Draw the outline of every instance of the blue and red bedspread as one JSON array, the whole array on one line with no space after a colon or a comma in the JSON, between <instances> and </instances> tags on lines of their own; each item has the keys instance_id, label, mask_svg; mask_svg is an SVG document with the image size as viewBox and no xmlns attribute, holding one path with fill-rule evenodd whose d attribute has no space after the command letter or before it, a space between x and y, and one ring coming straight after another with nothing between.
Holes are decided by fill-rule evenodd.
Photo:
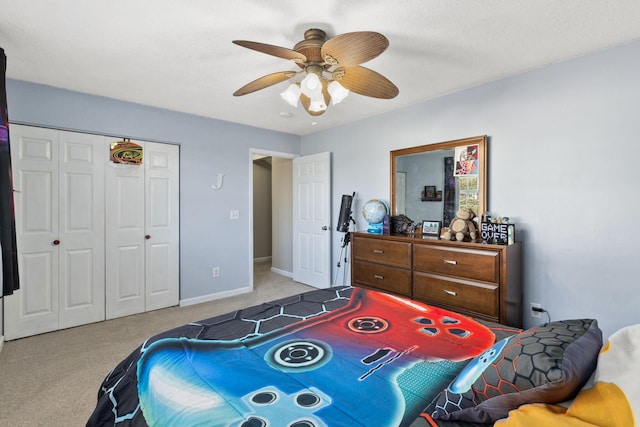
<instances>
[{"instance_id":1,"label":"blue and red bedspread","mask_svg":"<svg viewBox=\"0 0 640 427\"><path fill-rule=\"evenodd\" d=\"M105 379L99 391L97 406L87 425L148 426L233 426L242 427L275 426L308 427L335 426L409 426L438 393L454 378L470 358L477 356L493 345L501 330L456 313L401 297L356 287L341 287L309 292L183 326L152 337L118 365Z\"/></svg>"}]
</instances>

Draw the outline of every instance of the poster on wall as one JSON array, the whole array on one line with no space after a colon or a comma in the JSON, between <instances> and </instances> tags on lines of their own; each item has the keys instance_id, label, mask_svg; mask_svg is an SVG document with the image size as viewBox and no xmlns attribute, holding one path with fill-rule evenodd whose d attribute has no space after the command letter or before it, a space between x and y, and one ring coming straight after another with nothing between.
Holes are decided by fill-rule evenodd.
<instances>
[{"instance_id":1,"label":"poster on wall","mask_svg":"<svg viewBox=\"0 0 640 427\"><path fill-rule=\"evenodd\" d=\"M455 176L479 175L479 146L476 144L474 145L455 147Z\"/></svg>"},{"instance_id":2,"label":"poster on wall","mask_svg":"<svg viewBox=\"0 0 640 427\"><path fill-rule=\"evenodd\" d=\"M143 147L140 145L127 140L115 142L111 143L111 153L110 158L113 163L133 165L141 165L143 162Z\"/></svg>"},{"instance_id":3,"label":"poster on wall","mask_svg":"<svg viewBox=\"0 0 640 427\"><path fill-rule=\"evenodd\" d=\"M479 210L479 184L478 176L470 175L458 177L459 185L459 208L470 208L474 213L478 214Z\"/></svg>"}]
</instances>

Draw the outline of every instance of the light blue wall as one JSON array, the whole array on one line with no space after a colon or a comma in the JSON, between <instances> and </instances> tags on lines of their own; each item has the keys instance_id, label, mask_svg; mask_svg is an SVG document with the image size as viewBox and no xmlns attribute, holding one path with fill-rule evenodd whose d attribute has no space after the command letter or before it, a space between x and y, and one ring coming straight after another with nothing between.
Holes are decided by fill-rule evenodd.
<instances>
[{"instance_id":1,"label":"light blue wall","mask_svg":"<svg viewBox=\"0 0 640 427\"><path fill-rule=\"evenodd\" d=\"M398 111L302 138L301 153L305 155L326 151L333 152L333 216L337 219L341 195L358 192L354 207L360 230L366 229L359 211L367 199L389 197L389 150L486 134L489 138L489 208L492 212L509 217L517 224L517 238L524 244L524 303L539 302L549 311L553 319L596 317L607 336L621 326L640 322L640 292L637 249L640 236L635 226L640 210L640 196L637 160L640 147L640 41L551 66L443 97ZM333 250L335 267L341 234L334 233ZM524 320L527 327L538 323L526 312ZM349 108L348 101L332 108Z\"/></svg>"},{"instance_id":2,"label":"light blue wall","mask_svg":"<svg viewBox=\"0 0 640 427\"><path fill-rule=\"evenodd\" d=\"M332 200L334 223L338 216L341 195L357 192L354 208L359 229L366 229L359 211L368 198L389 198L389 150L485 134L489 135L489 207L492 212L508 216L517 223L517 237L524 245L525 305L537 301L549 310L553 319L597 317L606 335L627 324L640 323L640 291L635 250L639 239L634 226L640 204L635 161L640 143L640 41L471 89L350 125L299 138L294 136L11 80L6 83L11 121L181 143L181 299L194 298L247 286L250 230L247 215L249 204L249 146L273 151L309 154L332 151ZM335 272L342 234L333 232L333 267ZM224 189L217 191L210 189L219 173L225 173ZM229 221L230 209L240 209L241 221ZM221 265L221 278L211 279L211 266ZM523 317L527 326L537 323L528 314ZM330 108L349 108L347 102Z\"/></svg>"},{"instance_id":3,"label":"light blue wall","mask_svg":"<svg viewBox=\"0 0 640 427\"><path fill-rule=\"evenodd\" d=\"M249 222L250 185L249 178L252 162L249 149L254 148L295 154L299 153L299 137L186 114L57 89L14 80L7 80L7 89L10 121L44 126L180 144L180 205L181 223L180 299L185 300L233 290L250 286L249 265L253 257L249 249L252 226ZM223 189L215 191L210 187L217 182L217 173L225 173ZM240 210L240 221L234 221L229 219L230 210ZM212 266L220 266L221 274L219 278L212 278Z\"/></svg>"}]
</instances>

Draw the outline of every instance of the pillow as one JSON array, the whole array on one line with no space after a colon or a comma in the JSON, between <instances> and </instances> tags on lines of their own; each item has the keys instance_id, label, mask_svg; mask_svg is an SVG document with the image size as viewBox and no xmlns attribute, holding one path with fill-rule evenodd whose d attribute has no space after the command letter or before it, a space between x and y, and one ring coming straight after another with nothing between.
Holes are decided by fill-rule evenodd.
<instances>
[{"instance_id":1,"label":"pillow","mask_svg":"<svg viewBox=\"0 0 640 427\"><path fill-rule=\"evenodd\" d=\"M602 333L594 319L581 319L553 322L527 330L500 341L484 353L473 360L464 368L445 390L436 397L429 408L434 419L492 423L507 416L509 411L527 403L557 403L573 397L590 377L596 366L598 354L602 345Z\"/></svg>"}]
</instances>

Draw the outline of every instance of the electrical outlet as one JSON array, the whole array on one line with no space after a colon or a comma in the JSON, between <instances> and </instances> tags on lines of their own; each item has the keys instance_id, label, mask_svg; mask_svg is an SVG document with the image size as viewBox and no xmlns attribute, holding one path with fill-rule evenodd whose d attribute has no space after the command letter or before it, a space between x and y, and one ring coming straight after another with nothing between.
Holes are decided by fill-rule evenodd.
<instances>
[{"instance_id":1,"label":"electrical outlet","mask_svg":"<svg viewBox=\"0 0 640 427\"><path fill-rule=\"evenodd\" d=\"M237 210L231 210L230 213L230 219L234 220L238 220L239 218L239 211Z\"/></svg>"},{"instance_id":2,"label":"electrical outlet","mask_svg":"<svg viewBox=\"0 0 640 427\"><path fill-rule=\"evenodd\" d=\"M214 267L213 268L212 273L213 277L219 277L220 275L220 267L216 267L218 266Z\"/></svg>"},{"instance_id":3,"label":"electrical outlet","mask_svg":"<svg viewBox=\"0 0 640 427\"><path fill-rule=\"evenodd\" d=\"M542 305L538 303L530 303L531 312L531 316L534 318L541 318L542 316L543 310L542 312ZM541 309L541 310L538 311L533 309L536 308Z\"/></svg>"}]
</instances>

